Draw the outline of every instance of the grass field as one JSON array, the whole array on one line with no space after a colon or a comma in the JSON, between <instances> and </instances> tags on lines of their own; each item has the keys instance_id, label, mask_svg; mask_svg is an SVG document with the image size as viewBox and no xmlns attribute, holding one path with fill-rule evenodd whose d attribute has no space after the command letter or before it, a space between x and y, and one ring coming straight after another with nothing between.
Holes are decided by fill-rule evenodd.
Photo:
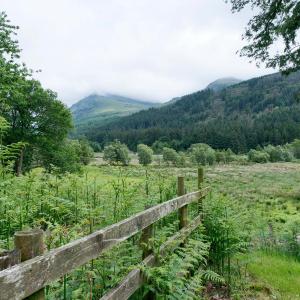
<instances>
[{"instance_id":1,"label":"grass field","mask_svg":"<svg viewBox=\"0 0 300 300\"><path fill-rule=\"evenodd\" d=\"M12 248L12 234L18 230L38 225L44 227L48 233L47 244L48 249L54 248L69 241L125 218L151 205L170 199L176 195L176 176L185 176L186 190L192 191L197 189L197 168L179 168L154 165L146 169L140 166L116 167L99 165L99 160L86 167L81 175L58 176L45 174L39 168L21 178L8 177L1 182L0 199L0 228L1 248ZM205 200L204 206L209 207L214 199L225 198L228 206L238 213L235 217L237 222L241 217L241 230L251 238L248 253L237 255L232 264L232 299L299 299L300 283L299 245L295 239L300 233L300 164L292 163L270 163L249 165L219 165L205 168L205 184L212 186L212 195ZM95 299L117 283L140 259L141 253L133 239L119 246L116 250L106 254L99 259L59 281L48 288L48 299L86 299L82 295L92 295ZM89 277L93 279L93 291ZM219 297L210 299L227 299Z\"/></svg>"}]
</instances>

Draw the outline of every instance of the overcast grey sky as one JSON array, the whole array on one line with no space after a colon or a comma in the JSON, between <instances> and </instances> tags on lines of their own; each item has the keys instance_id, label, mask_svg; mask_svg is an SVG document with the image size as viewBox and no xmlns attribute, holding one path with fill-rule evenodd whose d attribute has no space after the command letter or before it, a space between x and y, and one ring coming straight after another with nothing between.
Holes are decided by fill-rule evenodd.
<instances>
[{"instance_id":1,"label":"overcast grey sky","mask_svg":"<svg viewBox=\"0 0 300 300\"><path fill-rule=\"evenodd\" d=\"M239 57L236 52L243 44L241 37L244 28L251 14L250 10L235 15L231 14L229 5L222 0L18 0L0 0L0 8L6 12L13 23L20 26L18 37L23 52L22 59L30 68L43 70L36 76L45 86L58 92L60 99L69 105L83 97L93 93L113 93L153 101L165 101L203 88L209 83L217 78L229 76L246 79L271 72L264 69L258 69L254 63L249 64L247 59Z\"/></svg>"}]
</instances>

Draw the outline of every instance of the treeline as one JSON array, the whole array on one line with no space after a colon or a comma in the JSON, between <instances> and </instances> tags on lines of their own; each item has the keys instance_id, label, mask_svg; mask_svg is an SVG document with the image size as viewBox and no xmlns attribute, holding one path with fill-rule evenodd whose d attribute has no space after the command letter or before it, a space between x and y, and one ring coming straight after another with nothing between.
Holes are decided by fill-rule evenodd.
<instances>
[{"instance_id":1,"label":"treeline","mask_svg":"<svg viewBox=\"0 0 300 300\"><path fill-rule=\"evenodd\" d=\"M234 163L244 164L251 162L259 163L276 162L290 162L300 158L300 140L296 139L292 143L281 146L279 145L276 146L270 145L263 147L257 147L256 149L252 149L246 154L237 155L230 149L222 150L214 149L206 144L200 143L191 145L185 152L181 151L177 152L174 148L164 147L160 149L151 148L144 144L139 144L137 147L137 155L140 164L145 166L151 164L155 159L157 164L164 163L171 166L184 167L191 165L213 165L217 163L221 164ZM113 165L129 165L131 159L130 152L127 146L116 139L115 141L105 146L103 153L103 159Z\"/></svg>"},{"instance_id":2,"label":"treeline","mask_svg":"<svg viewBox=\"0 0 300 300\"><path fill-rule=\"evenodd\" d=\"M18 27L11 24L5 13L0 12L0 132L0 170L14 170L17 175L36 166L42 166L49 170L57 168L63 171L73 171L78 170L80 164L86 162L91 155L92 150L87 141L82 140L78 141L72 141L67 138L68 133L72 128L72 117L69 110L57 97L56 93L48 89L43 88L40 82L34 79L34 72L26 67L25 64L20 62L20 50L18 42L15 38Z\"/></svg>"},{"instance_id":3,"label":"treeline","mask_svg":"<svg viewBox=\"0 0 300 300\"><path fill-rule=\"evenodd\" d=\"M205 143L216 149L231 149L236 153L245 153L259 145L263 146L269 144L278 145L290 142L296 138L300 138L300 73L296 72L286 77L276 74L253 79L241 83L227 88L218 93L211 90L205 90L182 97L177 102L158 108L154 108L136 113L130 116L122 118L106 126L91 129L84 132L88 139L98 142L103 145L116 139L128 145L130 149L135 151L138 144L145 144L152 146L157 140L179 151L188 149L194 143Z\"/></svg>"}]
</instances>

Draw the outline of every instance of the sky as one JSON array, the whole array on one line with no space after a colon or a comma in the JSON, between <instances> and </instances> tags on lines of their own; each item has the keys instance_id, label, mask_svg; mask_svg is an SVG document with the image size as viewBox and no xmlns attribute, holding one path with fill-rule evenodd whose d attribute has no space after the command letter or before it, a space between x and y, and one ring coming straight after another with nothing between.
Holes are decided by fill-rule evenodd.
<instances>
[{"instance_id":1,"label":"sky","mask_svg":"<svg viewBox=\"0 0 300 300\"><path fill-rule=\"evenodd\" d=\"M0 8L5 11L13 24L20 26L18 37L22 51L22 59L28 67L41 72L34 75L40 80L45 88L49 88L57 92L60 100L69 105L92 93L105 94L110 93L150 101L163 102L205 88L208 84L216 79L229 76L244 79L260 76L275 71L258 68L246 58L242 58L236 53L244 43L241 38L248 20L252 14L250 9L232 15L230 5L221 0L41 0L0 0Z\"/></svg>"}]
</instances>

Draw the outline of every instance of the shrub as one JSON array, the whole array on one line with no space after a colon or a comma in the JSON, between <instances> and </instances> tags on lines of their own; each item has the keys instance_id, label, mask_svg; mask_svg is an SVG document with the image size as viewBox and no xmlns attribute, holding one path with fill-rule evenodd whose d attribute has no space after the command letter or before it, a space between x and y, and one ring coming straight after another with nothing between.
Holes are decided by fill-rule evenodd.
<instances>
[{"instance_id":1,"label":"shrub","mask_svg":"<svg viewBox=\"0 0 300 300\"><path fill-rule=\"evenodd\" d=\"M162 154L163 152L163 148L167 147L168 149L170 146L168 142L166 142L158 140L153 143L151 147L155 154Z\"/></svg>"},{"instance_id":2,"label":"shrub","mask_svg":"<svg viewBox=\"0 0 300 300\"><path fill-rule=\"evenodd\" d=\"M226 152L222 150L217 150L219 151L215 151L216 162L219 163L227 163L226 158Z\"/></svg>"},{"instance_id":3,"label":"shrub","mask_svg":"<svg viewBox=\"0 0 300 300\"><path fill-rule=\"evenodd\" d=\"M206 164L212 165L215 163L216 159L216 157L215 150L210 147L209 145L200 143L201 144L195 144L191 145L191 146L188 151L189 151L191 158L192 161L197 164L204 165L208 165Z\"/></svg>"},{"instance_id":4,"label":"shrub","mask_svg":"<svg viewBox=\"0 0 300 300\"><path fill-rule=\"evenodd\" d=\"M165 147L163 149L163 160L168 163L177 164L180 158L178 154L174 149Z\"/></svg>"},{"instance_id":5,"label":"shrub","mask_svg":"<svg viewBox=\"0 0 300 300\"><path fill-rule=\"evenodd\" d=\"M178 156L177 166L181 167L185 167L187 164L187 158L185 153L184 152L180 152L179 151Z\"/></svg>"},{"instance_id":6,"label":"shrub","mask_svg":"<svg viewBox=\"0 0 300 300\"><path fill-rule=\"evenodd\" d=\"M94 152L101 152L102 148L101 150L101 146L98 142L90 141L89 143L92 148Z\"/></svg>"},{"instance_id":7,"label":"shrub","mask_svg":"<svg viewBox=\"0 0 300 300\"><path fill-rule=\"evenodd\" d=\"M87 140L78 140L80 141L76 141L78 145L77 146L77 153L79 157L80 162L85 165L88 165L94 156L94 152L92 147L89 144Z\"/></svg>"},{"instance_id":8,"label":"shrub","mask_svg":"<svg viewBox=\"0 0 300 300\"><path fill-rule=\"evenodd\" d=\"M64 173L65 172L76 172L80 170L79 140L74 140L64 139L60 145L52 145L46 148L52 150L46 153L41 153L41 162L49 172L56 171Z\"/></svg>"},{"instance_id":9,"label":"shrub","mask_svg":"<svg viewBox=\"0 0 300 300\"><path fill-rule=\"evenodd\" d=\"M300 157L300 141L299 139L295 139L291 144L290 147L291 145L292 152L295 158L299 159Z\"/></svg>"},{"instance_id":10,"label":"shrub","mask_svg":"<svg viewBox=\"0 0 300 300\"><path fill-rule=\"evenodd\" d=\"M248 160L252 162L261 163L265 163L269 161L270 159L270 155L267 153L266 152L252 149L248 153Z\"/></svg>"},{"instance_id":11,"label":"shrub","mask_svg":"<svg viewBox=\"0 0 300 300\"><path fill-rule=\"evenodd\" d=\"M138 155L139 163L145 166L151 164L151 163L153 159L153 150L149 147L148 146L143 144L139 144L137 147L137 151Z\"/></svg>"},{"instance_id":12,"label":"shrub","mask_svg":"<svg viewBox=\"0 0 300 300\"><path fill-rule=\"evenodd\" d=\"M125 144L119 143L121 142L117 140L104 147L104 154L103 158L104 160L109 162L109 164L117 164L128 165L130 161L129 152L128 148Z\"/></svg>"},{"instance_id":13,"label":"shrub","mask_svg":"<svg viewBox=\"0 0 300 300\"><path fill-rule=\"evenodd\" d=\"M286 147L280 146L275 146L269 145L265 147L264 146L264 151L269 154L271 163L272 162L286 161L292 161L293 157L293 155L290 150Z\"/></svg>"}]
</instances>

